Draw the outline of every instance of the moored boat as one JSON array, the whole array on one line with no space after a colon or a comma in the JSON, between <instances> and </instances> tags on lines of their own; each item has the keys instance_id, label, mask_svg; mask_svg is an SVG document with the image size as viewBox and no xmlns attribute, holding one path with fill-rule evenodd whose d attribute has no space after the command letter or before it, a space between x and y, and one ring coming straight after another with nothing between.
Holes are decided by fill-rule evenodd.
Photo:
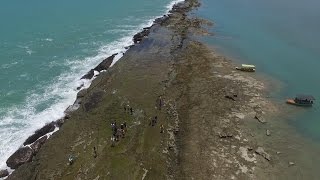
<instances>
[{"instance_id":1,"label":"moored boat","mask_svg":"<svg viewBox=\"0 0 320 180\"><path fill-rule=\"evenodd\" d=\"M309 95L305 95L299 94L301 95L297 95L294 99L287 99L286 103L287 102L289 104L300 106L312 106L314 102L315 98L313 96Z\"/></svg>"},{"instance_id":2,"label":"moored boat","mask_svg":"<svg viewBox=\"0 0 320 180\"><path fill-rule=\"evenodd\" d=\"M255 66L253 65L246 64L242 64L241 67L236 67L237 70L249 72L255 72Z\"/></svg>"}]
</instances>

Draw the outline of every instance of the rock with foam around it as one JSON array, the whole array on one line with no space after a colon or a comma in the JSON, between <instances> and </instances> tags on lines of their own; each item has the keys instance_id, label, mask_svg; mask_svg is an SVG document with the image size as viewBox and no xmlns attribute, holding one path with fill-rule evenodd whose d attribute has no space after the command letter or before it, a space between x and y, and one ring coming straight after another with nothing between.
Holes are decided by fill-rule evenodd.
<instances>
[{"instance_id":1,"label":"rock with foam around it","mask_svg":"<svg viewBox=\"0 0 320 180\"><path fill-rule=\"evenodd\" d=\"M8 170L0 170L0 178L2 178L8 176L9 174Z\"/></svg>"},{"instance_id":2,"label":"rock with foam around it","mask_svg":"<svg viewBox=\"0 0 320 180\"><path fill-rule=\"evenodd\" d=\"M13 169L15 169L22 165L23 164L32 160L33 154L34 153L32 149L29 147L23 147L19 149L16 152L10 156L6 162L7 166Z\"/></svg>"},{"instance_id":3,"label":"rock with foam around it","mask_svg":"<svg viewBox=\"0 0 320 180\"><path fill-rule=\"evenodd\" d=\"M47 124L43 127L35 132L34 134L29 137L28 138L23 144L24 145L32 144L34 142L42 136L44 136L44 135L53 131L54 131L56 122L52 122L48 124Z\"/></svg>"}]
</instances>

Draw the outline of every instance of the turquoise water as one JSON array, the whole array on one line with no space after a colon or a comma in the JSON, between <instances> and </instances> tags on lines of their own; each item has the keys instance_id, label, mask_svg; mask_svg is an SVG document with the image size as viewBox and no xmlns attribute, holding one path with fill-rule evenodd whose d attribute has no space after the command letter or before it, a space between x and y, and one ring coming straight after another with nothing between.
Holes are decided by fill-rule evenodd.
<instances>
[{"instance_id":1,"label":"turquoise water","mask_svg":"<svg viewBox=\"0 0 320 180\"><path fill-rule=\"evenodd\" d=\"M23 1L13 0L2 0L0 4L0 20L1 24L0 33L0 137L0 168L5 166L5 161L23 142L28 136L46 123L62 117L65 109L75 101L77 91L76 87L83 83L87 86L91 83L87 81L80 81L79 78L105 58L114 53L125 51L124 47L132 44L132 36L144 27L150 25L153 19L166 13L172 5L173 0L139 0L131 1L127 0L113 1L94 0L90 1L82 0L57 0L53 1L45 0L40 1L36 0Z\"/></svg>"},{"instance_id":2,"label":"turquoise water","mask_svg":"<svg viewBox=\"0 0 320 180\"><path fill-rule=\"evenodd\" d=\"M292 112L296 110L300 112L292 116L285 120L306 137L315 140L320 140L320 52L320 20L320 1L312 0L301 1L295 0L271 0L267 1L257 0L227 0L223 1L215 0L202 0L203 5L198 12L200 16L212 20L215 24L212 30L216 36L206 38L207 42L219 47L221 51L242 62L257 65L258 71L280 80L284 85L280 93L276 94L274 98L285 101L286 98L294 96L299 93L305 93L313 95L318 101L313 108L302 108L290 107Z\"/></svg>"}]
</instances>

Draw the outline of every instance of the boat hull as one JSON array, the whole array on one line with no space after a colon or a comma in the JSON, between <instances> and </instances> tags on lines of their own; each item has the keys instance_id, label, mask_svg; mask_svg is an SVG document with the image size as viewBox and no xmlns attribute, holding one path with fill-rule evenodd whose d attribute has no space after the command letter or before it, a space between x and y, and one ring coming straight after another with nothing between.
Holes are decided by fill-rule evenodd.
<instances>
[{"instance_id":1,"label":"boat hull","mask_svg":"<svg viewBox=\"0 0 320 180\"><path fill-rule=\"evenodd\" d=\"M237 70L248 72L255 72L255 69L253 68L248 68L236 67Z\"/></svg>"},{"instance_id":2,"label":"boat hull","mask_svg":"<svg viewBox=\"0 0 320 180\"><path fill-rule=\"evenodd\" d=\"M298 106L302 106L309 107L313 105L314 104L305 104L297 103L293 100L295 99L287 99L286 103L289 104Z\"/></svg>"}]
</instances>

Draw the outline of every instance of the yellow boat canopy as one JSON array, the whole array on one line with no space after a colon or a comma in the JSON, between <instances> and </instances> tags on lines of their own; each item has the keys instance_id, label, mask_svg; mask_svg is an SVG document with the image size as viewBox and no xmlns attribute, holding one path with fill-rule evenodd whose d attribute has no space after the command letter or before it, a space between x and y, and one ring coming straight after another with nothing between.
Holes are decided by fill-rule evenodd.
<instances>
[{"instance_id":1,"label":"yellow boat canopy","mask_svg":"<svg viewBox=\"0 0 320 180\"><path fill-rule=\"evenodd\" d=\"M255 66L253 65L246 64L242 64L242 67L247 68L255 68Z\"/></svg>"}]
</instances>

